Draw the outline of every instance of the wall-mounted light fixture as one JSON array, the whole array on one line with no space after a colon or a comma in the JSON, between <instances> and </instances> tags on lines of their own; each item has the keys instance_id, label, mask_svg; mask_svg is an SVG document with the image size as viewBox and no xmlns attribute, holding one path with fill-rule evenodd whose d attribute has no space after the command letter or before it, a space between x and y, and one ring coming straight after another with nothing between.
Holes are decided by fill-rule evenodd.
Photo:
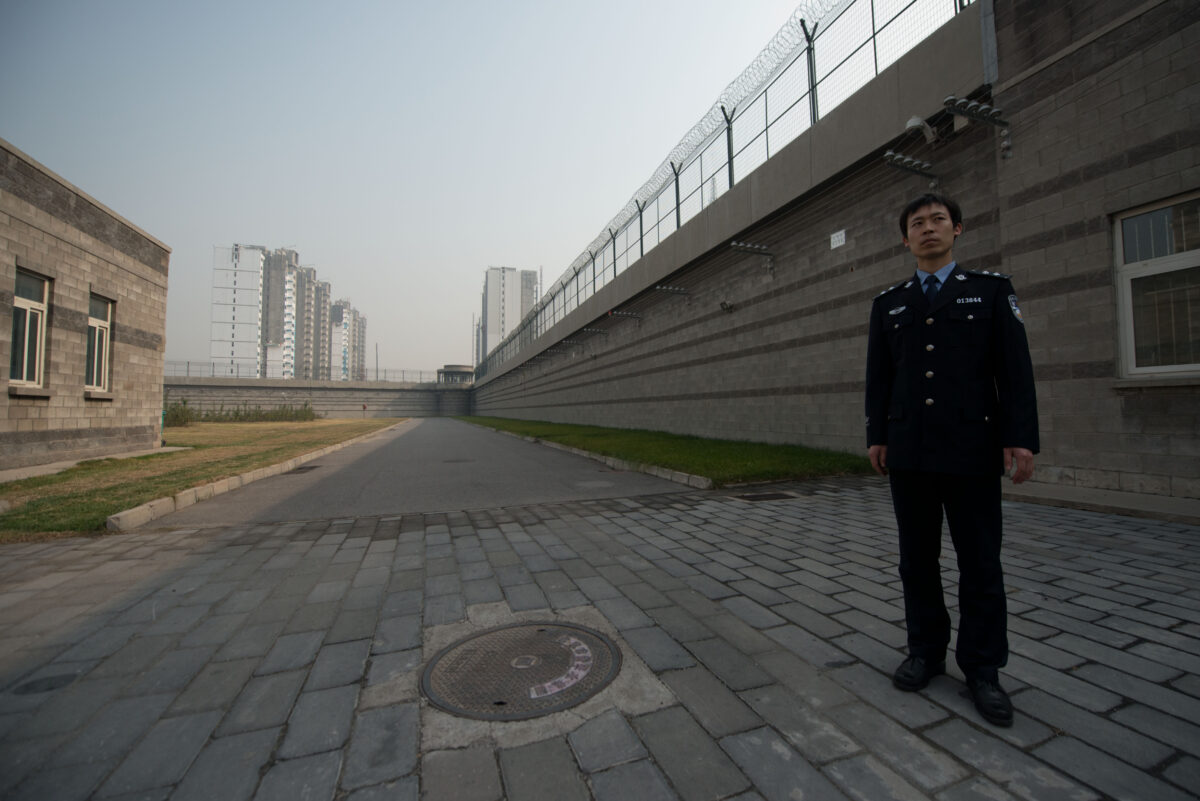
<instances>
[{"instance_id":1,"label":"wall-mounted light fixture","mask_svg":"<svg viewBox=\"0 0 1200 801\"><path fill-rule=\"evenodd\" d=\"M658 291L662 291L674 294L680 294L685 295L689 293L688 289L682 287L678 287L663 285L657 285L653 288Z\"/></svg>"},{"instance_id":2,"label":"wall-mounted light fixture","mask_svg":"<svg viewBox=\"0 0 1200 801\"><path fill-rule=\"evenodd\" d=\"M720 301L720 308L727 313L731 313L736 309L734 304L724 300Z\"/></svg>"},{"instance_id":3,"label":"wall-mounted light fixture","mask_svg":"<svg viewBox=\"0 0 1200 801\"><path fill-rule=\"evenodd\" d=\"M618 311L616 310L610 310L608 315L614 317L620 317L637 319L641 319L641 315L635 313Z\"/></svg>"}]
</instances>

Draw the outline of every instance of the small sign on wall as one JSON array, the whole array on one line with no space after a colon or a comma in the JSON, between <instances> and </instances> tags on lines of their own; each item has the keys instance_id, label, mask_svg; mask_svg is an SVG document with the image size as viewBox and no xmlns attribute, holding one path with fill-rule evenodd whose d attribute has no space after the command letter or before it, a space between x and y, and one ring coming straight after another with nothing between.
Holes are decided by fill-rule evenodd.
<instances>
[{"instance_id":1,"label":"small sign on wall","mask_svg":"<svg viewBox=\"0 0 1200 801\"><path fill-rule=\"evenodd\" d=\"M846 231L843 229L830 235L830 246L831 250L843 246L846 241Z\"/></svg>"}]
</instances>

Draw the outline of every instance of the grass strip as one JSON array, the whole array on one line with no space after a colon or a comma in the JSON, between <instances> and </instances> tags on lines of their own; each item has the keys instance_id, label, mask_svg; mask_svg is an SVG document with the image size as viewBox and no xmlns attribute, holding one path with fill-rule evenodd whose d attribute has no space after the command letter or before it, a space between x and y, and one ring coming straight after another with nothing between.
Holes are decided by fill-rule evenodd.
<instances>
[{"instance_id":1,"label":"grass strip","mask_svg":"<svg viewBox=\"0 0 1200 801\"><path fill-rule=\"evenodd\" d=\"M709 478L717 486L770 481L807 479L871 472L867 457L797 445L771 444L731 440L711 439L652 431L473 416L458 419L503 431L544 440L635 463L653 465Z\"/></svg>"},{"instance_id":2,"label":"grass strip","mask_svg":"<svg viewBox=\"0 0 1200 801\"><path fill-rule=\"evenodd\" d=\"M320 419L306 422L198 423L165 429L166 445L189 449L126 459L88 460L59 473L0 484L0 499L11 507L0 515L0 542L17 542L102 533L108 516L177 492L274 464L393 425L398 419L373 418L369 419Z\"/></svg>"}]
</instances>

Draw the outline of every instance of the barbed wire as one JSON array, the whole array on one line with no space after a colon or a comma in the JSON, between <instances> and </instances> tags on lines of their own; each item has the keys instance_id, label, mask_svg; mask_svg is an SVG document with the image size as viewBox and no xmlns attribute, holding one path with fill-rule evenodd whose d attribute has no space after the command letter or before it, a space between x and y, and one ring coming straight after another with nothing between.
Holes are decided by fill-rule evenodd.
<instances>
[{"instance_id":1,"label":"barbed wire","mask_svg":"<svg viewBox=\"0 0 1200 801\"><path fill-rule=\"evenodd\" d=\"M541 298L527 317L540 311L560 289L592 259L607 243L612 231L621 231L637 214L640 207L659 194L675 178L675 171L688 163L725 126L725 113L731 115L744 100L755 96L764 89L777 72L808 44L805 26L810 34L815 33L826 19L839 13L855 0L807 0L802 2L755 58L720 94L710 109L683 137L649 178L564 272L549 291L543 290Z\"/></svg>"}]
</instances>

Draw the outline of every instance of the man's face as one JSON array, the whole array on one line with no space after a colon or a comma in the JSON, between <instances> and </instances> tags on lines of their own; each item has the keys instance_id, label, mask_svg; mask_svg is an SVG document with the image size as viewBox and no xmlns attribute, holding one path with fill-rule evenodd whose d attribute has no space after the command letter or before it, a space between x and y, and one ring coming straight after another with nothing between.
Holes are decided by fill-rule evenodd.
<instances>
[{"instance_id":1,"label":"man's face","mask_svg":"<svg viewBox=\"0 0 1200 801\"><path fill-rule=\"evenodd\" d=\"M935 259L951 252L956 236L962 233L962 225L953 223L948 209L942 204L931 204L915 210L907 219L907 233L903 240L906 247L919 259Z\"/></svg>"}]
</instances>

